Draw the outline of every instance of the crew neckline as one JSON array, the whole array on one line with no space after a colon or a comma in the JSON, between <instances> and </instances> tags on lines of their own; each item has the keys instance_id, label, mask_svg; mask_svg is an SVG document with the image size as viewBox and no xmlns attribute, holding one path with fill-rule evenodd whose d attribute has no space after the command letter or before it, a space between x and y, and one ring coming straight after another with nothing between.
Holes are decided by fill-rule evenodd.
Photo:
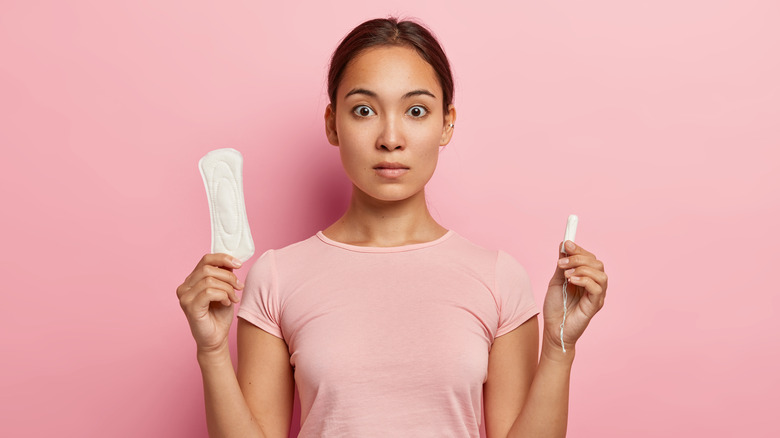
<instances>
[{"instance_id":1,"label":"crew neckline","mask_svg":"<svg viewBox=\"0 0 780 438\"><path fill-rule=\"evenodd\" d=\"M444 235L434 240L420 243L388 247L362 246L349 244L333 240L324 235L323 231L318 231L316 235L320 240L326 244L336 247L356 252L373 253L389 253L410 251L422 249L437 245L447 240L456 233L452 230L448 230Z\"/></svg>"}]
</instances>

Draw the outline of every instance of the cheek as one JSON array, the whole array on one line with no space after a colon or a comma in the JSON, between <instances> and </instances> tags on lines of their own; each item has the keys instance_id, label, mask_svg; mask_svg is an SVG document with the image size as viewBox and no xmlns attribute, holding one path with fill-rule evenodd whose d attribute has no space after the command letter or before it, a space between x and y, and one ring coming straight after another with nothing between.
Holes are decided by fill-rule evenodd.
<instances>
[{"instance_id":1,"label":"cheek","mask_svg":"<svg viewBox=\"0 0 780 438\"><path fill-rule=\"evenodd\" d=\"M339 150L342 162L346 165L359 162L361 155L365 153L364 148L360 145L365 145L367 140L367 130L355 129L347 122L342 121L336 125L339 139Z\"/></svg>"},{"instance_id":2,"label":"cheek","mask_svg":"<svg viewBox=\"0 0 780 438\"><path fill-rule=\"evenodd\" d=\"M360 152L354 148L347 142L342 142L339 151L342 163L344 168L349 173L359 168L363 163L360 157Z\"/></svg>"},{"instance_id":3,"label":"cheek","mask_svg":"<svg viewBox=\"0 0 780 438\"><path fill-rule=\"evenodd\" d=\"M365 144L365 139L347 136L345 137L340 137L340 142L339 153L343 167L347 174L353 178L365 173L367 169L369 169L368 165L371 161L370 152L370 148L360 146Z\"/></svg>"},{"instance_id":4,"label":"cheek","mask_svg":"<svg viewBox=\"0 0 780 438\"><path fill-rule=\"evenodd\" d=\"M428 129L424 134L419 137L421 141L419 143L422 150L421 155L427 158L438 158L439 149L441 140L441 132L435 129Z\"/></svg>"},{"instance_id":5,"label":"cheek","mask_svg":"<svg viewBox=\"0 0 780 438\"><path fill-rule=\"evenodd\" d=\"M424 158L430 173L433 173L437 165L438 161L438 145L435 150L426 151Z\"/></svg>"},{"instance_id":6,"label":"cheek","mask_svg":"<svg viewBox=\"0 0 780 438\"><path fill-rule=\"evenodd\" d=\"M340 143L343 142L354 147L360 145L373 144L376 137L378 126L374 123L368 123L355 120L351 115L342 114L336 121L336 127L338 134Z\"/></svg>"},{"instance_id":7,"label":"cheek","mask_svg":"<svg viewBox=\"0 0 780 438\"><path fill-rule=\"evenodd\" d=\"M419 165L422 165L426 170L429 178L437 166L439 154L439 144L440 136L433 134L426 135L425 142L420 145L419 154Z\"/></svg>"}]
</instances>

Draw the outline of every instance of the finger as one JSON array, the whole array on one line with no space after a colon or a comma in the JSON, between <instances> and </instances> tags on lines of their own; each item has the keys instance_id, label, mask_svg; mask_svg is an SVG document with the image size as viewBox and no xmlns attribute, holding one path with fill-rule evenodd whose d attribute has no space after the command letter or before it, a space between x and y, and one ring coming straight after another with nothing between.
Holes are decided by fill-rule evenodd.
<instances>
[{"instance_id":1,"label":"finger","mask_svg":"<svg viewBox=\"0 0 780 438\"><path fill-rule=\"evenodd\" d=\"M242 262L236 258L224 253L216 253L212 254L205 254L196 265L195 270L207 265L219 267L228 269L239 268L242 266Z\"/></svg>"},{"instance_id":2,"label":"finger","mask_svg":"<svg viewBox=\"0 0 780 438\"><path fill-rule=\"evenodd\" d=\"M565 278L563 269L561 269L560 260L566 256L566 254L559 251L558 256L558 265L549 283L549 285L559 284L563 284ZM557 246L558 250L560 250L561 246L564 243L562 242Z\"/></svg>"},{"instance_id":3,"label":"finger","mask_svg":"<svg viewBox=\"0 0 780 438\"><path fill-rule=\"evenodd\" d=\"M192 286L193 286L205 278L212 277L228 284L235 289L241 290L245 286L240 281L235 273L230 270L210 265L206 265L196 270L194 270L187 282Z\"/></svg>"},{"instance_id":4,"label":"finger","mask_svg":"<svg viewBox=\"0 0 780 438\"><path fill-rule=\"evenodd\" d=\"M571 255L567 257L563 257L558 260L558 265L560 268L567 269L583 266L587 266L597 270L604 271L604 264L592 255Z\"/></svg>"},{"instance_id":5,"label":"finger","mask_svg":"<svg viewBox=\"0 0 780 438\"><path fill-rule=\"evenodd\" d=\"M563 252L562 249L569 241L562 241L564 242L560 242L557 247L558 248L558 252L559 258L566 257L567 255L567 253ZM569 250L567 249L566 249L567 251Z\"/></svg>"},{"instance_id":6,"label":"finger","mask_svg":"<svg viewBox=\"0 0 780 438\"><path fill-rule=\"evenodd\" d=\"M180 304L189 320L191 317L202 318L209 312L211 302L218 302L226 306L233 304L227 292L221 289L208 288L199 291L196 293L185 296L181 301Z\"/></svg>"},{"instance_id":7,"label":"finger","mask_svg":"<svg viewBox=\"0 0 780 438\"><path fill-rule=\"evenodd\" d=\"M177 298L181 300L182 296L189 290L190 286L186 284L187 280L189 280L189 276L188 279L182 284L176 289Z\"/></svg>"},{"instance_id":8,"label":"finger","mask_svg":"<svg viewBox=\"0 0 780 438\"><path fill-rule=\"evenodd\" d=\"M568 240L565 243L565 247L568 255L587 255L595 257L594 255L572 241Z\"/></svg>"},{"instance_id":9,"label":"finger","mask_svg":"<svg viewBox=\"0 0 780 438\"><path fill-rule=\"evenodd\" d=\"M230 298L227 292L221 289L211 288L207 288L200 293L193 301L192 304L197 309L207 309L212 302L218 302L225 306L230 306L232 303Z\"/></svg>"},{"instance_id":10,"label":"finger","mask_svg":"<svg viewBox=\"0 0 780 438\"><path fill-rule=\"evenodd\" d=\"M199 293L204 290L209 289L223 290L228 296L231 301L238 303L239 301L237 294L232 285L216 278L212 277L205 277L200 281L192 288L194 292L192 293Z\"/></svg>"},{"instance_id":11,"label":"finger","mask_svg":"<svg viewBox=\"0 0 780 438\"><path fill-rule=\"evenodd\" d=\"M607 281L607 275L602 271L593 268L589 266L580 266L580 267L568 269L564 271L564 275L568 278L575 277L588 277L594 280L602 289L606 289Z\"/></svg>"},{"instance_id":12,"label":"finger","mask_svg":"<svg viewBox=\"0 0 780 438\"><path fill-rule=\"evenodd\" d=\"M596 281L589 277L573 276L569 278L569 283L583 288L590 294L596 297L602 298L604 297L599 297L603 294L604 290Z\"/></svg>"}]
</instances>

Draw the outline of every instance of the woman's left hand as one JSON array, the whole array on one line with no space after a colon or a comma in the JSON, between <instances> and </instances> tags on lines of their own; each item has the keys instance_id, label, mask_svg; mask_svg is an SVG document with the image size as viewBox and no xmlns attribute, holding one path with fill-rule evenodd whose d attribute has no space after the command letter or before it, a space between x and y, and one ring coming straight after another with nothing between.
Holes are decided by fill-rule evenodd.
<instances>
[{"instance_id":1,"label":"woman's left hand","mask_svg":"<svg viewBox=\"0 0 780 438\"><path fill-rule=\"evenodd\" d=\"M603 307L608 280L603 263L597 259L595 255L570 241L566 241L566 250L568 254L560 253L556 270L549 284L544 303L543 313L544 317L544 342L561 349L561 323L563 319L563 301L562 288L564 280L568 278L567 291L567 309L565 323L563 330L563 340L567 350L573 347L584 331L595 314Z\"/></svg>"}]
</instances>

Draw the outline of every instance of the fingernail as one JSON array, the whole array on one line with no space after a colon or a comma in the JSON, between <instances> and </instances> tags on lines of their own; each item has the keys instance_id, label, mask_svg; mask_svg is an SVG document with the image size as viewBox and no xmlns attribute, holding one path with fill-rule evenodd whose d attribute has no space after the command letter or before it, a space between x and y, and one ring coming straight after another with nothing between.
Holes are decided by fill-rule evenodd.
<instances>
[{"instance_id":1,"label":"fingernail","mask_svg":"<svg viewBox=\"0 0 780 438\"><path fill-rule=\"evenodd\" d=\"M559 259L558 264L561 266L566 266L564 265L568 264L569 260L568 258L561 258L563 259Z\"/></svg>"},{"instance_id":2,"label":"fingernail","mask_svg":"<svg viewBox=\"0 0 780 438\"><path fill-rule=\"evenodd\" d=\"M575 269L569 269L565 271L565 274L570 275L572 275L574 273Z\"/></svg>"},{"instance_id":3,"label":"fingernail","mask_svg":"<svg viewBox=\"0 0 780 438\"><path fill-rule=\"evenodd\" d=\"M573 242L569 240L570 241L566 241L565 244L567 250L573 250L577 247L576 246Z\"/></svg>"},{"instance_id":4,"label":"fingernail","mask_svg":"<svg viewBox=\"0 0 780 438\"><path fill-rule=\"evenodd\" d=\"M231 261L232 265L237 268L241 266L242 264L240 260L233 258Z\"/></svg>"},{"instance_id":5,"label":"fingernail","mask_svg":"<svg viewBox=\"0 0 780 438\"><path fill-rule=\"evenodd\" d=\"M243 283L239 280L237 280L237 285L239 289L243 289L244 285L244 283Z\"/></svg>"},{"instance_id":6,"label":"fingernail","mask_svg":"<svg viewBox=\"0 0 780 438\"><path fill-rule=\"evenodd\" d=\"M568 279L571 281L579 281L580 279L581 278L577 276L573 276Z\"/></svg>"}]
</instances>

